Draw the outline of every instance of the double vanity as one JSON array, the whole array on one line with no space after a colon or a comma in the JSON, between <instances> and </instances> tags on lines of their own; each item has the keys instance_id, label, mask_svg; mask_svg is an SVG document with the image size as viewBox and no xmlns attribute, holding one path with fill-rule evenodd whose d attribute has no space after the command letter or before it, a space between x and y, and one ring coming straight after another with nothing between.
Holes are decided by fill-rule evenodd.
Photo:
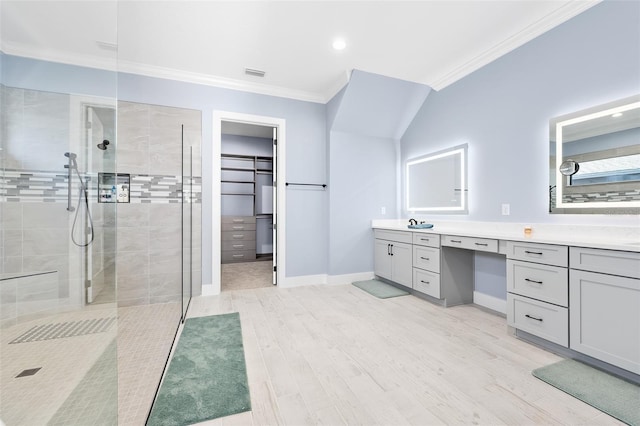
<instances>
[{"instance_id":1,"label":"double vanity","mask_svg":"<svg viewBox=\"0 0 640 426\"><path fill-rule=\"evenodd\" d=\"M474 302L474 252L489 252L504 256L507 292L506 309L507 322L517 335L533 342L578 356L586 355L585 360L605 363L635 375L640 375L640 240L637 228L600 228L584 226L535 225L532 235L525 235L523 226L512 224L457 222L437 224L431 229L407 229L407 221L373 221L375 240L375 275L411 290L415 294L446 307Z\"/></svg>"}]
</instances>

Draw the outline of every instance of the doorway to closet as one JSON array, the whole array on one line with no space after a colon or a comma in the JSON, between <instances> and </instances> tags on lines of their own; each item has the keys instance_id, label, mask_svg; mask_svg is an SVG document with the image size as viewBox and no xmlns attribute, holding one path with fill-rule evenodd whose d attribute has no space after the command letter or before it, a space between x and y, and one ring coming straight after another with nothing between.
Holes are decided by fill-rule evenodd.
<instances>
[{"instance_id":1,"label":"doorway to closet","mask_svg":"<svg viewBox=\"0 0 640 426\"><path fill-rule=\"evenodd\" d=\"M214 292L265 287L271 287L279 283L282 248L280 242L284 240L279 224L283 223L284 213L284 199L283 186L284 178L277 164L284 164L279 154L283 149L279 146L284 135L284 120L230 113L216 113L214 117L214 160L214 164L219 164L219 179L219 194L214 189L214 200L219 195L219 203L213 203L213 236L214 252L212 270ZM219 244L219 250L214 249Z\"/></svg>"}]
</instances>

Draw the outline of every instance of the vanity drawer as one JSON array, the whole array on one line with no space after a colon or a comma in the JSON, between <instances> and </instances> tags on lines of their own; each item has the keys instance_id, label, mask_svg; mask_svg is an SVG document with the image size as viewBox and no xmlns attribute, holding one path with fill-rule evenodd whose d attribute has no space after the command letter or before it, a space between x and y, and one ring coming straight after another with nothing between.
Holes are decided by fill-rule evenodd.
<instances>
[{"instance_id":1,"label":"vanity drawer","mask_svg":"<svg viewBox=\"0 0 640 426\"><path fill-rule=\"evenodd\" d=\"M247 250L245 251L239 251L221 252L221 260L223 263L227 263L239 261L256 260L256 250Z\"/></svg>"},{"instance_id":2,"label":"vanity drawer","mask_svg":"<svg viewBox=\"0 0 640 426\"><path fill-rule=\"evenodd\" d=\"M568 247L560 245L540 244L524 242L507 241L507 258L546 264L564 267L568 267Z\"/></svg>"},{"instance_id":3,"label":"vanity drawer","mask_svg":"<svg viewBox=\"0 0 640 426\"><path fill-rule=\"evenodd\" d=\"M507 317L508 325L568 348L568 308L561 307L520 296L509 293L507 295Z\"/></svg>"},{"instance_id":4,"label":"vanity drawer","mask_svg":"<svg viewBox=\"0 0 640 426\"><path fill-rule=\"evenodd\" d=\"M413 289L419 292L426 294L435 298L440 298L440 274L435 273L415 268L413 270Z\"/></svg>"},{"instance_id":5,"label":"vanity drawer","mask_svg":"<svg viewBox=\"0 0 640 426\"><path fill-rule=\"evenodd\" d=\"M419 245L437 248L441 247L440 246L440 235L425 233L413 233L413 245Z\"/></svg>"},{"instance_id":6,"label":"vanity drawer","mask_svg":"<svg viewBox=\"0 0 640 426\"><path fill-rule=\"evenodd\" d=\"M415 267L427 270L438 273L440 272L440 250L436 248L420 246L413 245L413 267Z\"/></svg>"},{"instance_id":7,"label":"vanity drawer","mask_svg":"<svg viewBox=\"0 0 640 426\"><path fill-rule=\"evenodd\" d=\"M221 237L222 241L255 241L256 231L225 231L221 233Z\"/></svg>"},{"instance_id":8,"label":"vanity drawer","mask_svg":"<svg viewBox=\"0 0 640 426\"><path fill-rule=\"evenodd\" d=\"M412 242L412 232L396 231L392 231L376 229L375 228L374 233L376 239L380 239L411 244Z\"/></svg>"},{"instance_id":9,"label":"vanity drawer","mask_svg":"<svg viewBox=\"0 0 640 426\"><path fill-rule=\"evenodd\" d=\"M256 242L249 240L242 240L236 241L230 240L226 240L221 242L221 247L222 251L240 251L255 250L256 246Z\"/></svg>"},{"instance_id":10,"label":"vanity drawer","mask_svg":"<svg viewBox=\"0 0 640 426\"><path fill-rule=\"evenodd\" d=\"M568 308L568 268L519 261L509 259L507 262L507 281L508 291L524 296L551 303L563 306Z\"/></svg>"},{"instance_id":11,"label":"vanity drawer","mask_svg":"<svg viewBox=\"0 0 640 426\"><path fill-rule=\"evenodd\" d=\"M222 231L235 231L248 230L255 231L256 229L256 223L254 222L252 223L222 223L221 228Z\"/></svg>"},{"instance_id":12,"label":"vanity drawer","mask_svg":"<svg viewBox=\"0 0 640 426\"><path fill-rule=\"evenodd\" d=\"M598 272L614 275L635 278L640 278L640 253L636 252L632 252L609 250L575 247L570 247L570 264L572 269L578 269L587 271Z\"/></svg>"},{"instance_id":13,"label":"vanity drawer","mask_svg":"<svg viewBox=\"0 0 640 426\"><path fill-rule=\"evenodd\" d=\"M221 219L221 223L223 224L227 223L240 224L256 223L256 217L254 216L222 216Z\"/></svg>"},{"instance_id":14,"label":"vanity drawer","mask_svg":"<svg viewBox=\"0 0 640 426\"><path fill-rule=\"evenodd\" d=\"M494 239L479 238L473 237L465 237L445 235L443 236L442 245L444 246L457 247L471 250L493 252L498 252L498 241Z\"/></svg>"}]
</instances>

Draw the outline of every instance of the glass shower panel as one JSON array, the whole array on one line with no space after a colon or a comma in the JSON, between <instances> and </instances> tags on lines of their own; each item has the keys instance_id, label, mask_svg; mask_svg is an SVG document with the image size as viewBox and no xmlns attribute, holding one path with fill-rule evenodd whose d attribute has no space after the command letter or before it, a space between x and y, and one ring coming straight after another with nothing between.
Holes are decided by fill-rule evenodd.
<instances>
[{"instance_id":1,"label":"glass shower panel","mask_svg":"<svg viewBox=\"0 0 640 426\"><path fill-rule=\"evenodd\" d=\"M115 258L116 203L100 203L97 190L97 174L116 170L116 72L117 53L96 47L81 51L55 36L62 26L70 40L116 40L116 0L95 3L54 1L44 2L1 1L0 6L2 46L22 46L21 50L1 52L0 117L3 126L0 135L0 248L0 421L7 425L57 424L74 425L97 424L118 424L118 378L116 349L117 325ZM58 63L50 58L72 56L78 64L100 62L105 70ZM39 52L43 55L19 56L22 51ZM41 25L43 15L56 25ZM97 147L107 139L109 143L107 151ZM79 25L74 19L81 19L85 25Z\"/></svg>"},{"instance_id":2,"label":"glass shower panel","mask_svg":"<svg viewBox=\"0 0 640 426\"><path fill-rule=\"evenodd\" d=\"M192 279L193 267L192 263L193 241L193 210L192 212L193 176L192 170L193 164L193 148L188 140L185 141L184 126L182 124L182 322L186 319L187 310L192 294Z\"/></svg>"}]
</instances>

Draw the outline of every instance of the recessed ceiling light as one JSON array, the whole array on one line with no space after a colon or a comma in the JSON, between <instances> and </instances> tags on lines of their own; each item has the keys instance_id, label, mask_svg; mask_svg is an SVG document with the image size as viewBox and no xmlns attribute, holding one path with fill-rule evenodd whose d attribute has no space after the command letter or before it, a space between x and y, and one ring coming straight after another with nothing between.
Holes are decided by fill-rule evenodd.
<instances>
[{"instance_id":1,"label":"recessed ceiling light","mask_svg":"<svg viewBox=\"0 0 640 426\"><path fill-rule=\"evenodd\" d=\"M332 47L336 50L341 50L345 49L346 45L346 42L342 39L337 39L333 42Z\"/></svg>"},{"instance_id":2,"label":"recessed ceiling light","mask_svg":"<svg viewBox=\"0 0 640 426\"><path fill-rule=\"evenodd\" d=\"M615 118L619 117L623 115L623 114L619 112L617 113L612 114L611 118L612 117Z\"/></svg>"},{"instance_id":3,"label":"recessed ceiling light","mask_svg":"<svg viewBox=\"0 0 640 426\"><path fill-rule=\"evenodd\" d=\"M117 43L108 42L102 41L96 41L97 46L102 49L112 51L117 51L118 47Z\"/></svg>"}]
</instances>

